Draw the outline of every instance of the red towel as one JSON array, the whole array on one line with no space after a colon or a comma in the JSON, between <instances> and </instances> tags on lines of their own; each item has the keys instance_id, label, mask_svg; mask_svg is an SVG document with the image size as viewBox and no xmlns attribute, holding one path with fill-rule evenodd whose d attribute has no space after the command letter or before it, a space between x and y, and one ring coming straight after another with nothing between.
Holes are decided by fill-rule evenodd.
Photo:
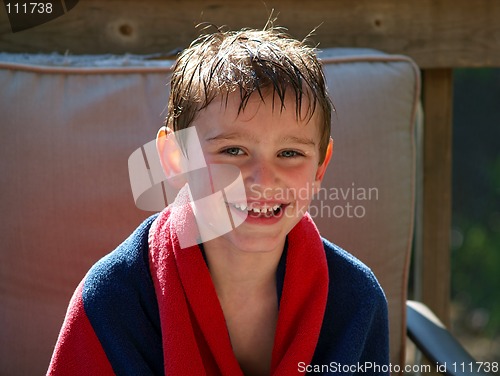
<instances>
[{"instance_id":1,"label":"red towel","mask_svg":"<svg viewBox=\"0 0 500 376\"><path fill-rule=\"evenodd\" d=\"M170 207L159 215L149 232L150 266L159 305L166 375L214 375L235 376L243 374L232 349L222 310L206 263L198 246L181 249L178 235L196 237L197 233L195 223L190 206L186 202ZM328 294L328 270L324 248L319 234L310 216L306 214L288 235L288 246L285 278L280 304L271 365L271 375L289 376L299 374L298 363L309 364L313 356L322 324Z\"/></svg>"}]
</instances>

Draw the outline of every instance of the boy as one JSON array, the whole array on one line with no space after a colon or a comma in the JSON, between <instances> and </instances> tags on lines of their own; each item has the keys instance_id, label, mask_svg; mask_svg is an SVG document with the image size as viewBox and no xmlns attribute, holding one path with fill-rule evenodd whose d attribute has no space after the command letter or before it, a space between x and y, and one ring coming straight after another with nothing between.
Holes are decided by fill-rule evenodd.
<instances>
[{"instance_id":1,"label":"boy","mask_svg":"<svg viewBox=\"0 0 500 376\"><path fill-rule=\"evenodd\" d=\"M270 26L261 31L217 32L201 37L180 55L173 72L167 119L157 136L157 147L161 163L171 184L181 188L174 202L158 215L149 218L121 245L92 268L75 292L50 365L49 374L81 374L252 375L335 374L367 374L374 369L385 369L388 364L387 306L383 292L369 269L344 251L320 237L312 220L306 211L313 195L319 188L332 154L333 143L330 137L331 103L327 94L322 70L313 50ZM225 166L236 167L239 175L234 184L221 184L226 188L213 203L203 199L220 184L214 173ZM186 172L186 182L179 181L180 171L191 171L197 144L201 149L208 170L200 174ZM231 231L219 231L222 221L230 221ZM184 158L173 152L170 144L178 144ZM182 131L195 130L187 136Z\"/></svg>"}]
</instances>

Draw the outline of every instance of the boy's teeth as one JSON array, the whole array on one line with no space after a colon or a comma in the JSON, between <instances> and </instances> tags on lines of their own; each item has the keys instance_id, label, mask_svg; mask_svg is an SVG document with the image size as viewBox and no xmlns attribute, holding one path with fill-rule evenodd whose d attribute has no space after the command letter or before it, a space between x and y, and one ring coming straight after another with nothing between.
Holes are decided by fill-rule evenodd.
<instances>
[{"instance_id":1,"label":"boy's teeth","mask_svg":"<svg viewBox=\"0 0 500 376\"><path fill-rule=\"evenodd\" d=\"M257 214L261 213L265 214L268 212L279 210L278 209L282 206L278 204L273 206L274 207L265 207L261 209L259 208L251 208L244 204L235 204L237 203L233 204L236 208L242 210L242 211L246 210L250 212L252 212L252 211Z\"/></svg>"}]
</instances>

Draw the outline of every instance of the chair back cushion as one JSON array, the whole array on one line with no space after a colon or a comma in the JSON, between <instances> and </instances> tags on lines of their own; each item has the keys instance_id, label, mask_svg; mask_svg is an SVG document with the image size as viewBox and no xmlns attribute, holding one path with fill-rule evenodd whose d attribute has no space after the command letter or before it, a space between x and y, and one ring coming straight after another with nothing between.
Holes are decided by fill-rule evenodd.
<instances>
[{"instance_id":1,"label":"chair back cushion","mask_svg":"<svg viewBox=\"0 0 500 376\"><path fill-rule=\"evenodd\" d=\"M320 233L359 258L373 270L385 292L389 303L391 364L404 364L404 348L406 341L405 302L414 223L416 154L415 135L418 116L420 83L419 70L408 57L383 54L376 51L356 49L327 51L323 59L329 88L336 110L332 120L332 136L334 140L334 152L318 198L311 205L310 212L319 228Z\"/></svg>"}]
</instances>

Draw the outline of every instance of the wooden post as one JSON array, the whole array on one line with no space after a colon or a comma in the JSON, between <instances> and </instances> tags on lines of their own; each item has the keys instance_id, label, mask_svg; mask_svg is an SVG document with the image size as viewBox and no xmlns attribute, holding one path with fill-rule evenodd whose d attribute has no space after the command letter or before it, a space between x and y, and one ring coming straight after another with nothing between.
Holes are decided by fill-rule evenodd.
<instances>
[{"instance_id":1,"label":"wooden post","mask_svg":"<svg viewBox=\"0 0 500 376\"><path fill-rule=\"evenodd\" d=\"M450 286L450 240L451 218L451 192L452 130L452 69L426 69L423 73L424 137L424 158L423 207L422 294L422 301L428 305L445 324L449 326Z\"/></svg>"}]
</instances>

